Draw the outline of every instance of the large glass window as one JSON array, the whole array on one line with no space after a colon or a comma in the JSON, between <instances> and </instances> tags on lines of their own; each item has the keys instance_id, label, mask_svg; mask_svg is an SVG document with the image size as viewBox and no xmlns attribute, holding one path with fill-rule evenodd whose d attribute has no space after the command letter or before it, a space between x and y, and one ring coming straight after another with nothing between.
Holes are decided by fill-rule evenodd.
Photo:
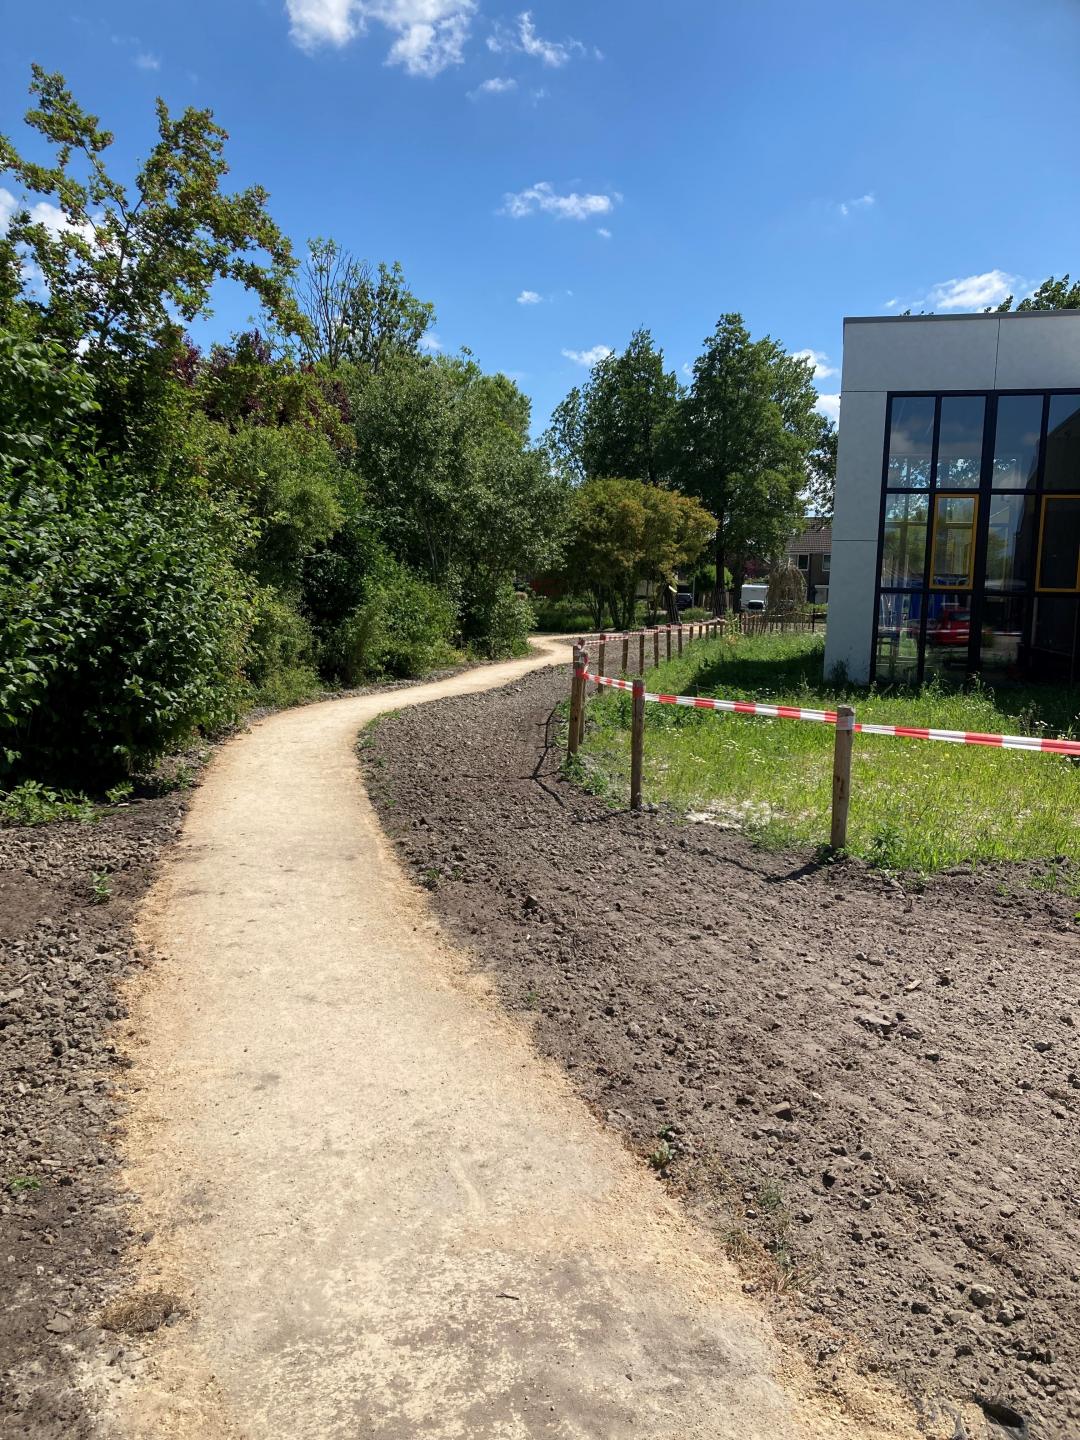
<instances>
[{"instance_id":1,"label":"large glass window","mask_svg":"<svg viewBox=\"0 0 1080 1440\"><path fill-rule=\"evenodd\" d=\"M1003 395L998 398L992 484L996 488L1029 489L1035 486L1038 466L1043 406L1043 397L1039 395Z\"/></svg>"},{"instance_id":2,"label":"large glass window","mask_svg":"<svg viewBox=\"0 0 1080 1440\"><path fill-rule=\"evenodd\" d=\"M890 396L874 654L877 679L917 682L932 676L959 678L973 670L998 680L1037 678L1080 680L1080 391Z\"/></svg>"},{"instance_id":3,"label":"large glass window","mask_svg":"<svg viewBox=\"0 0 1080 1440\"><path fill-rule=\"evenodd\" d=\"M880 581L882 588L922 586L925 568L927 525L929 501L927 496L918 494L899 494L886 497Z\"/></svg>"},{"instance_id":4,"label":"large glass window","mask_svg":"<svg viewBox=\"0 0 1080 1440\"><path fill-rule=\"evenodd\" d=\"M929 487L931 474L936 398L932 396L893 399L892 407L887 482L890 488L909 489L924 489Z\"/></svg>"},{"instance_id":5,"label":"large glass window","mask_svg":"<svg viewBox=\"0 0 1080 1440\"><path fill-rule=\"evenodd\" d=\"M975 546L975 531L978 508L978 496L939 495L935 499L933 546L930 581L931 588L952 588L971 585L973 581Z\"/></svg>"},{"instance_id":6,"label":"large glass window","mask_svg":"<svg viewBox=\"0 0 1080 1440\"><path fill-rule=\"evenodd\" d=\"M1080 492L1080 395L1055 395L1050 400L1046 445L1044 488L1048 490L1069 490Z\"/></svg>"},{"instance_id":7,"label":"large glass window","mask_svg":"<svg viewBox=\"0 0 1080 1440\"><path fill-rule=\"evenodd\" d=\"M982 462L986 403L985 396L942 397L940 412L940 427L936 473L936 484L939 489L978 489Z\"/></svg>"}]
</instances>

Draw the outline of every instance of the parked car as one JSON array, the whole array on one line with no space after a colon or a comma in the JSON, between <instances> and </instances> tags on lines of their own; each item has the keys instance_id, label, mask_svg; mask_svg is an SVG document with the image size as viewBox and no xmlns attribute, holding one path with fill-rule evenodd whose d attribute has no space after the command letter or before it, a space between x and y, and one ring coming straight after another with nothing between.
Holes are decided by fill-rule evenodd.
<instances>
[{"instance_id":1,"label":"parked car","mask_svg":"<svg viewBox=\"0 0 1080 1440\"><path fill-rule=\"evenodd\" d=\"M694 599L691 589L680 587L676 593L675 601L677 610L681 611L692 607L694 603Z\"/></svg>"},{"instance_id":2,"label":"parked car","mask_svg":"<svg viewBox=\"0 0 1080 1440\"><path fill-rule=\"evenodd\" d=\"M929 643L940 646L967 647L969 643L971 614L969 610L956 609L944 611L936 621L932 620L928 622L927 639Z\"/></svg>"}]
</instances>

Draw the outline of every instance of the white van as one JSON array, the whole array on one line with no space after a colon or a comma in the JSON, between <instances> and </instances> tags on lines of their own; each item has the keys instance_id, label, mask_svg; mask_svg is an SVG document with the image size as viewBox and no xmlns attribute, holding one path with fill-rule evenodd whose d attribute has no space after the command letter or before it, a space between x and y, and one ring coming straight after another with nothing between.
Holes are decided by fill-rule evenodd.
<instances>
[{"instance_id":1,"label":"white van","mask_svg":"<svg viewBox=\"0 0 1080 1440\"><path fill-rule=\"evenodd\" d=\"M741 588L740 594L742 610L752 613L760 613L766 609L768 587L767 583L745 583Z\"/></svg>"}]
</instances>

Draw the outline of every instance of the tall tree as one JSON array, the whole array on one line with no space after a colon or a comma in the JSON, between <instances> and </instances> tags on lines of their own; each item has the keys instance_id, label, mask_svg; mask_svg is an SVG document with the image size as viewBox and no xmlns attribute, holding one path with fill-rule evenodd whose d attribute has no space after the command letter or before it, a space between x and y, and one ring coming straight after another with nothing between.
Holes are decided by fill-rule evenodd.
<instances>
[{"instance_id":1,"label":"tall tree","mask_svg":"<svg viewBox=\"0 0 1080 1440\"><path fill-rule=\"evenodd\" d=\"M674 372L665 370L663 352L655 347L649 330L637 329L623 353L613 353L596 362L584 387L573 389L554 412L546 440L558 463L575 479L597 476L618 476L660 484L666 472L669 440L679 390Z\"/></svg>"},{"instance_id":2,"label":"tall tree","mask_svg":"<svg viewBox=\"0 0 1080 1440\"><path fill-rule=\"evenodd\" d=\"M1011 294L997 308L997 312L1004 313L1014 310L1019 311L1046 311L1062 309L1080 309L1080 282L1070 283L1070 276L1067 272L1059 279L1052 275L1040 285L1032 295L1023 299L1014 307L1014 298Z\"/></svg>"},{"instance_id":3,"label":"tall tree","mask_svg":"<svg viewBox=\"0 0 1080 1440\"><path fill-rule=\"evenodd\" d=\"M754 342L738 313L722 316L693 367L693 381L680 406L675 469L681 488L700 497L716 518L715 561L718 578L730 563L736 595L749 559L770 560L802 513L801 495L807 484L808 460L821 433L810 362L791 356L769 336ZM716 609L727 604L721 581L717 582Z\"/></svg>"},{"instance_id":4,"label":"tall tree","mask_svg":"<svg viewBox=\"0 0 1080 1440\"><path fill-rule=\"evenodd\" d=\"M808 476L805 493L806 505L810 514L831 520L833 514L838 444L838 428L829 416L819 414L814 417L816 432L813 445L807 457Z\"/></svg>"},{"instance_id":5,"label":"tall tree","mask_svg":"<svg viewBox=\"0 0 1080 1440\"><path fill-rule=\"evenodd\" d=\"M301 269L296 286L296 299L303 317L301 346L304 358L336 367L344 360L376 371L392 353L416 352L422 337L434 322L434 305L420 300L408 289L400 263L380 264L376 270L333 240L315 239L309 242L309 254Z\"/></svg>"}]
</instances>

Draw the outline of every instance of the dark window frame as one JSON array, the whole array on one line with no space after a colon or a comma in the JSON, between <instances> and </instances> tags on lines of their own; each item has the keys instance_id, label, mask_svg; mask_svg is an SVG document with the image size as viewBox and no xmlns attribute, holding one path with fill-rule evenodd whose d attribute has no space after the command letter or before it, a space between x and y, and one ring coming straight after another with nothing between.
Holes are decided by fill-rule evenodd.
<instances>
[{"instance_id":1,"label":"dark window frame","mask_svg":"<svg viewBox=\"0 0 1080 1440\"><path fill-rule=\"evenodd\" d=\"M882 453L878 537L876 550L873 624L870 664L870 683L876 682L882 594L918 596L920 611L915 685L922 685L925 676L926 640L931 596L961 592L961 587L934 587L930 585L937 496L978 497L971 585L963 592L971 594L971 617L966 672L969 677L979 671L986 561L992 494L1025 494L1034 498L1037 523L1031 527L1026 573L1029 578L1024 590L1011 592L1023 601L1022 654L1031 651L1035 600L1041 592L1037 586L1042 514L1045 494L1080 498L1080 483L1076 492L1044 490L1049 411L1054 396L1075 396L1080 401L1080 386L991 390L980 388L948 390L916 389L887 392ZM999 399L1005 396L1042 396L1038 462L1034 486L1029 489L993 486L993 464ZM956 397L984 398L985 402L982 455L978 488L937 487L942 400ZM885 514L889 495L924 494L929 502L921 587L882 586L881 573L885 534ZM889 486L889 459L894 401L929 397L935 401L929 485L924 490Z\"/></svg>"}]
</instances>

